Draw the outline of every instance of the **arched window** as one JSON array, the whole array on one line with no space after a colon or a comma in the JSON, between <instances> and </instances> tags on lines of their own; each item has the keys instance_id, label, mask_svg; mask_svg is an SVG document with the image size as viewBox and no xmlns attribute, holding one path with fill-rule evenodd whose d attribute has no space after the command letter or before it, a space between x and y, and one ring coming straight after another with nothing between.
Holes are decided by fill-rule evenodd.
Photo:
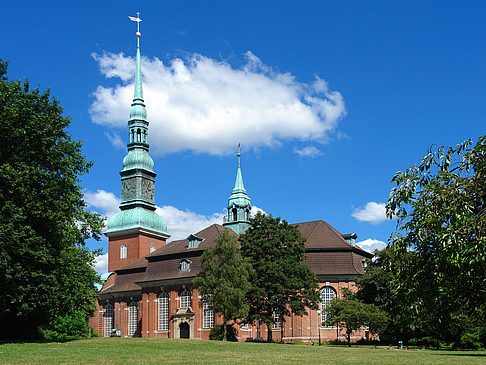
<instances>
[{"instance_id":1,"label":"arched window","mask_svg":"<svg viewBox=\"0 0 486 365\"><path fill-rule=\"evenodd\" d=\"M104 315L103 313L104 323L104 337L110 337L112 329L113 329L114 315L113 307L110 303L105 308Z\"/></svg>"},{"instance_id":2,"label":"arched window","mask_svg":"<svg viewBox=\"0 0 486 365\"><path fill-rule=\"evenodd\" d=\"M332 299L336 297L336 294L333 288L329 287L324 287L321 291L321 324L327 321L327 309ZM324 324L325 327L332 327L332 325L328 324Z\"/></svg>"},{"instance_id":3,"label":"arched window","mask_svg":"<svg viewBox=\"0 0 486 365\"><path fill-rule=\"evenodd\" d=\"M136 302L132 302L129 304L128 319L128 336L133 337L137 335L138 325L138 306Z\"/></svg>"},{"instance_id":4,"label":"arched window","mask_svg":"<svg viewBox=\"0 0 486 365\"><path fill-rule=\"evenodd\" d=\"M120 258L123 259L127 258L127 246L124 244L122 244L120 248Z\"/></svg>"},{"instance_id":5,"label":"arched window","mask_svg":"<svg viewBox=\"0 0 486 365\"><path fill-rule=\"evenodd\" d=\"M167 293L164 292L160 294L158 304L158 330L161 331L168 331L169 329L169 297Z\"/></svg>"},{"instance_id":6,"label":"arched window","mask_svg":"<svg viewBox=\"0 0 486 365\"><path fill-rule=\"evenodd\" d=\"M156 249L154 245L151 245L150 248L150 253L154 252Z\"/></svg>"},{"instance_id":7,"label":"arched window","mask_svg":"<svg viewBox=\"0 0 486 365\"><path fill-rule=\"evenodd\" d=\"M237 221L238 219L237 214L237 210L235 207L232 212L233 212L233 221Z\"/></svg>"},{"instance_id":8,"label":"arched window","mask_svg":"<svg viewBox=\"0 0 486 365\"><path fill-rule=\"evenodd\" d=\"M181 272L190 271L190 261L185 259L180 262L180 266L179 268Z\"/></svg>"},{"instance_id":9,"label":"arched window","mask_svg":"<svg viewBox=\"0 0 486 365\"><path fill-rule=\"evenodd\" d=\"M209 303L208 302L210 295L205 295L203 299L203 328L213 328L214 326L214 313L213 306Z\"/></svg>"},{"instance_id":10,"label":"arched window","mask_svg":"<svg viewBox=\"0 0 486 365\"><path fill-rule=\"evenodd\" d=\"M180 297L180 308L189 308L191 305L191 295L189 291L185 290L183 291Z\"/></svg>"}]
</instances>

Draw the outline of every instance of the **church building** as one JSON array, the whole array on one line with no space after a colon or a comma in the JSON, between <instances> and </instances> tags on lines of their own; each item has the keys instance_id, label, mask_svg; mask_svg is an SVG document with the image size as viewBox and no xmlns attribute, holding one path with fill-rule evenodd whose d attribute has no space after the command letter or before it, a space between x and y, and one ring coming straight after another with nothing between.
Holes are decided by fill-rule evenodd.
<instances>
[{"instance_id":1,"label":"church building","mask_svg":"<svg viewBox=\"0 0 486 365\"><path fill-rule=\"evenodd\" d=\"M137 44L134 98L130 108L128 152L123 161L123 168L121 172L121 196L120 211L109 219L105 233L108 238L108 272L102 276L104 282L99 294L96 313L89 323L102 336L118 335L124 337L175 338L208 339L211 328L216 324L222 324L222 317L209 306L192 284L194 277L201 272L200 258L205 248L215 245L215 241L225 230L235 235L242 234L248 228L251 215L250 199L244 186L239 153L235 185L228 200L227 214L222 225L214 224L191 234L184 239L166 243L170 236L166 221L156 213L154 200L156 175L153 170L154 163L149 154L148 131L149 124L142 89L140 50L140 32L137 30ZM373 256L355 245L356 234L342 234L322 219L294 224L306 240L306 258L304 262L318 277L321 302L319 311L309 311L307 316L291 316L287 318L275 318L270 329L263 324L234 323L238 340L267 338L267 331L273 331L272 336L275 341L310 340L331 340L343 335L342 330L334 327L322 327L326 317L326 308L331 299L342 296L342 288L354 289L354 279L364 273L363 261ZM364 331L354 333L354 338L358 339L366 335Z\"/></svg>"}]
</instances>

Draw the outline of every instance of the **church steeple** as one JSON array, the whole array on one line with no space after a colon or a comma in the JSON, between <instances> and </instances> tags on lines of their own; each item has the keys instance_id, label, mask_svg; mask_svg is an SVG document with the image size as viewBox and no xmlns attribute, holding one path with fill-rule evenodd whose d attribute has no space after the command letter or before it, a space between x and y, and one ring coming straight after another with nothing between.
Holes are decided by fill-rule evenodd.
<instances>
[{"instance_id":1,"label":"church steeple","mask_svg":"<svg viewBox=\"0 0 486 365\"><path fill-rule=\"evenodd\" d=\"M251 209L250 199L247 194L246 190L243 183L240 160L241 156L240 151L240 145L238 145L238 152L237 156L238 160L237 174L234 188L231 195L228 200L227 215L223 224L225 226L232 229L239 234L244 233L248 229Z\"/></svg>"},{"instance_id":2,"label":"church steeple","mask_svg":"<svg viewBox=\"0 0 486 365\"><path fill-rule=\"evenodd\" d=\"M129 234L148 235L164 240L169 237L166 224L162 217L155 213L156 207L154 202L155 184L154 162L149 155L148 130L147 112L143 96L140 48L140 39L141 35L139 25L142 20L138 17L128 17L137 23L137 30L136 34L137 40L136 61L134 85L134 97L130 107L128 126L129 133L127 146L128 152L123 161L123 169L120 173L122 186L120 207L121 211L111 217L108 221L106 235L111 238L123 236ZM142 247L140 242L131 249L136 253L132 257L138 258L149 253L148 248ZM112 271L111 264L109 256L109 270ZM130 257L130 247L128 247L128 256ZM129 264L132 259L124 263ZM143 246L148 241L144 240Z\"/></svg>"}]
</instances>

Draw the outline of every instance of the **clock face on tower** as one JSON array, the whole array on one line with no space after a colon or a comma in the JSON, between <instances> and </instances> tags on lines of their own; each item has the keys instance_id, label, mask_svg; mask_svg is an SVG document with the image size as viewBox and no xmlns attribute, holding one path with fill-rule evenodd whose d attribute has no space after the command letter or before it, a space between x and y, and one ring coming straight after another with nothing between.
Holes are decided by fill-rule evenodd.
<instances>
[{"instance_id":1,"label":"clock face on tower","mask_svg":"<svg viewBox=\"0 0 486 365\"><path fill-rule=\"evenodd\" d=\"M144 179L142 182L142 192L143 196L147 199L152 200L154 196L154 183L153 181L147 180Z\"/></svg>"},{"instance_id":2,"label":"clock face on tower","mask_svg":"<svg viewBox=\"0 0 486 365\"><path fill-rule=\"evenodd\" d=\"M122 181L122 196L127 199L133 198L135 196L136 190L136 183L134 178L130 178Z\"/></svg>"}]
</instances>

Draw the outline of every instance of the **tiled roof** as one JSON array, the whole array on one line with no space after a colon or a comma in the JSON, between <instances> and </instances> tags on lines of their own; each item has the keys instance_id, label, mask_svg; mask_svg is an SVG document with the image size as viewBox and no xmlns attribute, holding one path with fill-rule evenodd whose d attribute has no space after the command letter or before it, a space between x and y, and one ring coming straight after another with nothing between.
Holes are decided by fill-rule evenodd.
<instances>
[{"instance_id":1,"label":"tiled roof","mask_svg":"<svg viewBox=\"0 0 486 365\"><path fill-rule=\"evenodd\" d=\"M116 271L117 275L114 285L101 291L101 295L124 291L140 290L140 285L154 283L169 280L178 280L185 279L190 280L201 271L200 259L205 247L214 246L216 238L221 237L221 232L225 230L236 236L234 231L217 224L213 224L194 234L203 239L197 248L188 248L188 240L184 239L171 242L145 257L131 264ZM294 224L306 240L306 258L304 262L316 275L325 276L354 276L364 273L362 263L363 258L370 258L372 255L358 247L349 243L344 239L343 235L322 219L317 221L305 222ZM180 271L180 264L183 259L190 260L190 271Z\"/></svg>"}]
</instances>

